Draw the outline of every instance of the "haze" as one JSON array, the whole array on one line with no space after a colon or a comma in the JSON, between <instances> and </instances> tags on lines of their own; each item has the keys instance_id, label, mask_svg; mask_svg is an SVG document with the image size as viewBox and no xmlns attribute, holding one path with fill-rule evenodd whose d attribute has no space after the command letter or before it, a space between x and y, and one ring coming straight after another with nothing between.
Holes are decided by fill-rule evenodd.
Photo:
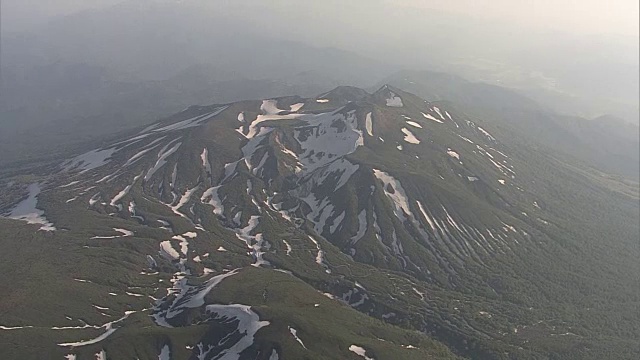
<instances>
[{"instance_id":1,"label":"haze","mask_svg":"<svg viewBox=\"0 0 640 360\"><path fill-rule=\"evenodd\" d=\"M515 22L532 27L590 34L617 34L638 36L638 27L639 5L637 1L629 0L613 0L604 2L595 0L571 1L544 0L532 2L528 1L488 0L459 0L452 2L447 2L428 0L380 0L376 1L352 1L351 4L357 3L365 17L367 12L366 5L373 6L381 5L413 8L422 11L437 9L489 20ZM2 4L2 24L5 31L25 30L33 26L41 24L56 16L72 14L79 11L113 5L124 1L120 0L53 0L49 1L35 0L4 0ZM282 1L270 2L271 6L288 6L287 11L296 12L302 10L299 2ZM332 2L322 1L323 6ZM193 3L198 1L187 1Z\"/></svg>"},{"instance_id":2,"label":"haze","mask_svg":"<svg viewBox=\"0 0 640 360\"><path fill-rule=\"evenodd\" d=\"M191 105L288 94L310 95L343 84L370 89L403 70L443 72L471 81L503 86L563 115L613 120L638 124L638 2L633 0L597 1L553 1L519 2L500 0L440 2L434 1L299 1L287 0L261 1L79 0L3 0L2 5L2 96L0 107L4 130L0 134L6 158L15 159L34 147L27 142L41 144L55 142L56 134L97 135L121 131L156 119ZM18 147L15 134L23 134Z\"/></svg>"}]
</instances>

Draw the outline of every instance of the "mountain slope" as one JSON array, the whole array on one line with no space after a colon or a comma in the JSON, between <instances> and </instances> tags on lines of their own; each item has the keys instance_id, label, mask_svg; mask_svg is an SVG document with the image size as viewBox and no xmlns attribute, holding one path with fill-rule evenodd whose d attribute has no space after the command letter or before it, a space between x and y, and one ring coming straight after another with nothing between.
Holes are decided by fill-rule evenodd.
<instances>
[{"instance_id":1,"label":"mountain slope","mask_svg":"<svg viewBox=\"0 0 640 360\"><path fill-rule=\"evenodd\" d=\"M433 72L403 71L391 76L384 81L411 92L431 101L451 101L462 111L475 117L484 124L490 124L497 128L506 128L505 141L514 133L520 135L519 140L527 141L529 146L561 156L566 157L572 162L579 161L586 165L605 172L623 176L637 181L640 175L639 163L640 143L638 127L605 116L610 121L602 122L603 118L590 120L574 116L562 115L533 101L513 90L493 85L470 82L455 76Z\"/></svg>"},{"instance_id":2,"label":"mountain slope","mask_svg":"<svg viewBox=\"0 0 640 360\"><path fill-rule=\"evenodd\" d=\"M1 303L4 357L40 358L43 353L89 358L104 351L109 359L126 356L175 358L292 359L358 358L360 352L375 359L470 358L597 358L615 351L619 358L634 358L638 316L632 311L639 298L632 285L637 271L637 199L615 192L584 175L581 168L523 147L511 148L491 129L476 124L475 119L451 105L431 103L388 85L371 94L354 87L340 87L314 98L288 97L190 108L119 140L55 164L4 172L6 190L0 204L9 219L0 219L4 249L2 271L23 276L5 280L1 287L14 289Z\"/></svg>"}]
</instances>

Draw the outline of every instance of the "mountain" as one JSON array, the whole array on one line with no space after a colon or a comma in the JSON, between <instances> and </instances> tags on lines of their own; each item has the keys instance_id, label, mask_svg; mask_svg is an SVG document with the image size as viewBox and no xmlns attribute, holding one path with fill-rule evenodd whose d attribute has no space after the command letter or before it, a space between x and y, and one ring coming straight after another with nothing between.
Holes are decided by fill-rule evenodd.
<instances>
[{"instance_id":1,"label":"mountain","mask_svg":"<svg viewBox=\"0 0 640 360\"><path fill-rule=\"evenodd\" d=\"M428 101L387 84L372 93L346 85L311 98L293 96L191 107L161 121L87 148L85 152L52 161L3 168L1 175L0 226L2 289L8 289L0 301L0 358L50 358L231 359L565 359L636 358L638 354L638 225L638 185L598 176L588 168L530 145L519 132L487 122L450 102Z\"/></svg>"},{"instance_id":2,"label":"mountain","mask_svg":"<svg viewBox=\"0 0 640 360\"><path fill-rule=\"evenodd\" d=\"M527 141L530 145L558 156L562 156L571 162L579 161L585 165L606 172L629 178L637 182L640 177L640 130L637 125L631 124L613 116L603 115L593 120L558 113L534 101L515 90L488 84L468 81L454 75L423 71L402 71L391 76L383 81L407 90L432 101L445 100L453 102L460 110L477 117L480 121L505 130L507 136L513 133L519 134L518 141ZM519 144L513 141L512 147Z\"/></svg>"}]
</instances>

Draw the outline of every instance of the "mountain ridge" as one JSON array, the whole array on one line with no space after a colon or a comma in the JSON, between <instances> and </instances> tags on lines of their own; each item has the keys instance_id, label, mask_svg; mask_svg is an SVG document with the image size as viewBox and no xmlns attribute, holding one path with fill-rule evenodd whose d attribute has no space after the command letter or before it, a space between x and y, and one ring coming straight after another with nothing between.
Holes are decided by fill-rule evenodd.
<instances>
[{"instance_id":1,"label":"mountain ridge","mask_svg":"<svg viewBox=\"0 0 640 360\"><path fill-rule=\"evenodd\" d=\"M466 113L471 114L484 124L506 129L508 134L519 134L518 141L528 141L530 146L536 146L540 149L570 157L571 162L579 161L586 165L604 172L611 173L637 181L640 174L640 170L637 165L640 161L637 155L640 151L640 138L637 127L631 124L624 124L620 121L612 121L605 123L573 116L559 114L546 106L539 104L514 90L487 84L470 82L455 76L425 71L403 71L393 75L383 81L409 90L425 98L450 101Z\"/></svg>"}]
</instances>

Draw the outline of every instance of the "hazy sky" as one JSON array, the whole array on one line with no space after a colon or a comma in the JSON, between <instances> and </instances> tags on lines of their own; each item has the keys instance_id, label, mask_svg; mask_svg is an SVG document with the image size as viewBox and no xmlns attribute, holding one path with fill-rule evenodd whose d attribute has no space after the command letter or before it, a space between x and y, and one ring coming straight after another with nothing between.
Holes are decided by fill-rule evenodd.
<instances>
[{"instance_id":1,"label":"hazy sky","mask_svg":"<svg viewBox=\"0 0 640 360\"><path fill-rule=\"evenodd\" d=\"M423 0L406 0L400 1L386 0L387 3L401 3L418 8L437 8L462 13L481 18L514 21L528 26L554 29L580 33L599 33L633 35L638 36L639 8L639 0L531 0L527 1L519 0L461 0L445 1Z\"/></svg>"},{"instance_id":2,"label":"hazy sky","mask_svg":"<svg viewBox=\"0 0 640 360\"><path fill-rule=\"evenodd\" d=\"M328 1L318 2L314 0L307 3L313 7L322 6L317 4L329 3L334 11L340 11L344 8L357 9L359 17L366 18L366 7L381 6L392 6L413 7L428 14L429 9L438 9L462 14L483 19L514 22L527 26L585 34L620 34L638 36L639 0L528 0L455 0L451 1L419 0L352 0L346 6L344 2ZM2 26L4 30L22 30L40 24L52 16L67 14L86 9L119 3L124 0L2 0ZM304 11L307 5L303 5L301 0L269 1L274 7L283 6L291 7L292 12ZM188 3L204 2L215 7L217 1L191 0L133 0L144 1L183 2ZM236 4L243 1L235 0Z\"/></svg>"}]
</instances>

